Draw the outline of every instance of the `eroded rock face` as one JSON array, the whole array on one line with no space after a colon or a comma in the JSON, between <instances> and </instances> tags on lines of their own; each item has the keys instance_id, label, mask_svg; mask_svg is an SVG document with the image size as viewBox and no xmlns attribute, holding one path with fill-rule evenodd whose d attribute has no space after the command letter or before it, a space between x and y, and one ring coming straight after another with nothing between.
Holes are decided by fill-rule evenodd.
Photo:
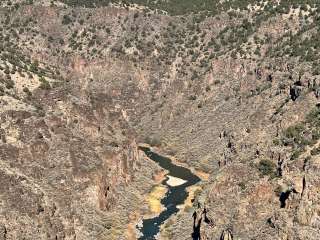
<instances>
[{"instance_id":1,"label":"eroded rock face","mask_svg":"<svg viewBox=\"0 0 320 240\"><path fill-rule=\"evenodd\" d=\"M316 25L317 16L305 11L288 14L281 11L257 19L265 10L251 6L253 10L240 9L232 18L232 12L206 17L199 15L173 16L139 9L116 6L93 8L71 7L59 1L37 1L32 4L15 5L18 1L8 4L7 0L0 3L1 36L0 81L0 239L136 239L134 226L140 216L149 212L143 198L152 187L157 166L145 158L137 149L137 143L147 142L174 156L180 161L207 176L199 187L200 191L193 200L195 206L182 210L164 226L160 239L187 239L200 236L204 239L319 239L319 163L317 154L308 159L310 147L305 147L299 157L293 159L289 147L275 143L281 138L283 131L293 124L302 123L307 113L317 104L319 76L311 74L311 66L287 55L282 58L267 54L268 49L284 42L288 32L303 33L301 23ZM242 39L235 37L234 28L245 35L245 29L250 29L246 42L234 42ZM296 135L292 143L306 144ZM310 20L300 19L298 15L309 16ZM253 51L260 50L261 56ZM263 161L270 164L259 165Z\"/></svg>"},{"instance_id":2,"label":"eroded rock face","mask_svg":"<svg viewBox=\"0 0 320 240\"><path fill-rule=\"evenodd\" d=\"M34 110L17 111L11 110L1 112L0 121L4 141L0 143L1 173L1 215L0 220L2 239L102 239L104 235L117 236L121 231L121 235L126 236L127 226L131 221L137 221L128 214L139 210L138 204L143 200L142 191L151 187L152 166L141 166L145 158L139 152L133 131L129 129L124 120L121 111L111 113L104 101L100 101L93 104L86 102L81 102L82 93L75 94L70 97L61 89L56 89L50 93L41 91L35 92L33 101L38 101L45 114L40 114ZM134 187L144 174L139 174L140 170L148 173L147 168L150 172L150 180L147 185L139 184L139 188Z\"/></svg>"},{"instance_id":3,"label":"eroded rock face","mask_svg":"<svg viewBox=\"0 0 320 240\"><path fill-rule=\"evenodd\" d=\"M230 230L224 230L221 235L220 239L223 240L233 240L233 238L232 234Z\"/></svg>"},{"instance_id":4,"label":"eroded rock face","mask_svg":"<svg viewBox=\"0 0 320 240\"><path fill-rule=\"evenodd\" d=\"M301 91L301 87L295 85L291 87L290 88L290 96L293 101L295 101L300 95Z\"/></svg>"}]
</instances>

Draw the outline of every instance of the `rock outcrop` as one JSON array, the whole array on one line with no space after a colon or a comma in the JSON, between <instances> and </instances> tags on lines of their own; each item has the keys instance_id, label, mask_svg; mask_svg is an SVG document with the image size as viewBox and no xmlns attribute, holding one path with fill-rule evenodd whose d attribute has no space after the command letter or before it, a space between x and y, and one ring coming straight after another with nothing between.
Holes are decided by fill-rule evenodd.
<instances>
[{"instance_id":1,"label":"rock outcrop","mask_svg":"<svg viewBox=\"0 0 320 240\"><path fill-rule=\"evenodd\" d=\"M35 1L5 0L0 3L0 239L136 239L135 224L149 211L144 198L156 182L153 177L160 168L139 152L137 145L145 142L172 156L204 177L193 199L193 203L168 220L162 228L161 239L220 239L319 239L319 125L319 33L320 5L315 1L298 2L282 1L258 2L254 4L244 1L214 1L210 4L186 1L131 1L140 5L116 1L91 1L47 0Z\"/></svg>"}]
</instances>

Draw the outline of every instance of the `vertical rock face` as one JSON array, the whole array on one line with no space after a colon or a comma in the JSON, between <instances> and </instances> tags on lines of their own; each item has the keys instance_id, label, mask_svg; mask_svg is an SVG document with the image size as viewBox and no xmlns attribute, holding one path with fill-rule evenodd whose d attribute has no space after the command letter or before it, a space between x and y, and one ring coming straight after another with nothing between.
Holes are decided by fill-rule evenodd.
<instances>
[{"instance_id":1,"label":"vertical rock face","mask_svg":"<svg viewBox=\"0 0 320 240\"><path fill-rule=\"evenodd\" d=\"M144 6L117 4L107 7L106 3L119 1L93 1L46 0L36 1L2 0L0 7L0 239L135 239L134 225L140 216L148 211L143 198L154 183L152 178L156 165L146 160L138 150L137 143L146 142L161 149L198 172L208 177L198 186L192 206L181 211L164 225L162 239L187 239L191 238L214 239L284 239L288 240L319 239L319 197L319 165L320 113L318 99L320 95L319 41L320 5L317 1L249 1L194 1L194 5L187 1L132 1L152 8L156 7L167 12L149 10Z\"/></svg>"},{"instance_id":2,"label":"vertical rock face","mask_svg":"<svg viewBox=\"0 0 320 240\"><path fill-rule=\"evenodd\" d=\"M108 212L118 208L119 220L127 221L127 213L119 210L119 189L124 188L132 182L140 156L133 136L125 137L112 128L113 122L94 115L94 109L85 109L83 105L69 105L69 100L65 99L56 106L52 106L49 114L43 117L37 116L35 112L13 111L6 111L1 113L1 125L8 141L0 144L1 172L1 215L0 219L2 239L20 239L20 235L27 239L98 239L114 226L105 227L105 222L101 220L107 216ZM14 133L9 129L14 129ZM114 216L115 221L118 216ZM25 226L22 230L21 226ZM97 227L101 229L93 229Z\"/></svg>"},{"instance_id":3,"label":"vertical rock face","mask_svg":"<svg viewBox=\"0 0 320 240\"><path fill-rule=\"evenodd\" d=\"M300 95L302 89L301 88L301 87L295 85L291 87L290 88L290 96L293 101L295 101Z\"/></svg>"},{"instance_id":4,"label":"vertical rock face","mask_svg":"<svg viewBox=\"0 0 320 240\"><path fill-rule=\"evenodd\" d=\"M224 230L221 235L220 240L233 240L233 238L232 234L230 230Z\"/></svg>"},{"instance_id":5,"label":"vertical rock face","mask_svg":"<svg viewBox=\"0 0 320 240\"><path fill-rule=\"evenodd\" d=\"M152 176L152 167L146 168L140 168L144 160L139 152L135 139L135 133L128 125L122 113L122 109L116 109L112 103L112 97L104 93L102 88L89 90L78 90L82 87L77 82L54 88L50 92L39 89L34 91L32 96L27 105L20 110L14 110L10 107L0 110L1 139L0 148L0 181L1 217L0 215L1 236L6 239L105 239L105 235L113 238L120 235L125 236L130 219L130 214L140 209L139 202L143 201L141 192L149 188L153 181L143 186L134 187L148 169Z\"/></svg>"},{"instance_id":6,"label":"vertical rock face","mask_svg":"<svg viewBox=\"0 0 320 240\"><path fill-rule=\"evenodd\" d=\"M118 197L116 193L120 185L124 186L130 184L134 177L134 173L136 170L136 163L139 162L139 155L137 146L134 140L132 143L124 146L118 154L112 153L107 153L106 159L102 166L101 170L94 174L94 178L96 178L98 203L99 209L104 210L108 210L115 209L117 206ZM110 168L110 162L116 163L116 168L113 172Z\"/></svg>"}]
</instances>

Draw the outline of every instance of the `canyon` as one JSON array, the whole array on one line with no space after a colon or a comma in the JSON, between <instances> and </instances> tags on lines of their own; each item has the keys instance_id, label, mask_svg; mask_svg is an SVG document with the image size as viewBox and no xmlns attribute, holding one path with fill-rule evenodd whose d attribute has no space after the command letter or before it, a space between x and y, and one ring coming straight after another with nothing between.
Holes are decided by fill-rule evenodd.
<instances>
[{"instance_id":1,"label":"canyon","mask_svg":"<svg viewBox=\"0 0 320 240\"><path fill-rule=\"evenodd\" d=\"M315 0L297 1L245 1L185 0L152 1L136 0L125 1L107 0L78 1L70 0L2 0L0 6L0 239L51 239L55 240L138 239L142 232L150 234L150 239L181 239L222 240L251 239L312 240L320 239L319 191L320 135L320 56L319 47L320 5Z\"/></svg>"}]
</instances>

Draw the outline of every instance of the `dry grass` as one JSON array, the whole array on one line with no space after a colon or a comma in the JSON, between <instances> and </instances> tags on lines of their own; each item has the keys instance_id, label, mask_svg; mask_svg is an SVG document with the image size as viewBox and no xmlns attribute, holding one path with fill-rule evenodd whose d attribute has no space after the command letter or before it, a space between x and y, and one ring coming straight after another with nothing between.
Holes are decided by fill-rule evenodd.
<instances>
[{"instance_id":1,"label":"dry grass","mask_svg":"<svg viewBox=\"0 0 320 240\"><path fill-rule=\"evenodd\" d=\"M158 214L162 212L160 211L163 211L163 207L161 204L161 200L165 195L167 191L167 188L163 186L155 186L150 193L146 198L150 211L151 212L154 214Z\"/></svg>"},{"instance_id":2,"label":"dry grass","mask_svg":"<svg viewBox=\"0 0 320 240\"><path fill-rule=\"evenodd\" d=\"M183 204L178 206L180 209L184 209L189 208L193 206L192 201L195 197L195 192L198 190L202 190L201 186L191 186L187 188L188 193L189 193L188 197Z\"/></svg>"}]
</instances>

